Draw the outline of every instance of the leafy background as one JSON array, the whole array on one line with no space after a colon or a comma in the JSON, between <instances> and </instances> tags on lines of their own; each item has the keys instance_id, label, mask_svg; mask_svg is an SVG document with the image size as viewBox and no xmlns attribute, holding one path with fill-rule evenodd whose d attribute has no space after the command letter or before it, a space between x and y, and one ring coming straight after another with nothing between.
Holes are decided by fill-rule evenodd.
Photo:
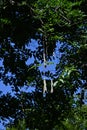
<instances>
[{"instance_id":1,"label":"leafy background","mask_svg":"<svg viewBox=\"0 0 87 130\"><path fill-rule=\"evenodd\" d=\"M78 93L78 89L85 90L87 85L87 60L86 56L87 52L87 14L86 7L87 9L87 4L86 0L72 1L74 0L49 0L34 0L30 1L26 0L1 0L0 3L0 59L3 63L3 66L0 66L0 77L4 84L8 86L5 87L11 86L12 92L15 95L12 95L10 91L6 94L1 93L0 98L0 116L6 125L7 130L12 129L14 130L17 129L25 130L27 128L31 129L46 130L58 130L65 130L63 129L70 130L76 129L82 130L87 129L87 111L87 106L83 103L84 93ZM52 64L55 69L54 74L48 69ZM21 90L26 88L28 90L34 87L34 91L31 92ZM44 84L47 89L46 93L43 93ZM53 79L53 91L51 94L51 87ZM6 123L5 120L9 120L9 123ZM45 57L42 55L45 54ZM33 59L33 62L30 60ZM30 46L34 46L33 48ZM34 44L37 43L37 45Z\"/></svg>"}]
</instances>

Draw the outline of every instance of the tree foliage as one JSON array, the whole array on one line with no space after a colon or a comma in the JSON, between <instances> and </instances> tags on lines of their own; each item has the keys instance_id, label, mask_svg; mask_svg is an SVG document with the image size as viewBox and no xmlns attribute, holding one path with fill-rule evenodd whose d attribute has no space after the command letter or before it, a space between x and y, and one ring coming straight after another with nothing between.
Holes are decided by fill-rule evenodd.
<instances>
[{"instance_id":1,"label":"tree foliage","mask_svg":"<svg viewBox=\"0 0 87 130\"><path fill-rule=\"evenodd\" d=\"M81 122L83 118L79 113L79 111L85 111L85 109L80 103L76 103L73 95L77 90L79 88L86 88L87 78L87 60L86 56L87 50L87 11L86 13L87 4L86 0L81 0L77 1L73 0L72 1L68 0L34 0L30 1L26 0L1 0L0 3L0 58L4 64L0 68L0 77L4 84L9 84L14 92L14 97L10 92L6 95L1 94L0 99L0 113L1 119L8 119L10 122L8 127L16 127L14 129L22 126L17 126L18 122L25 121L25 127L31 129L43 129L41 130L50 129L67 129L73 129L73 123L76 124L76 129L82 129L86 128L84 124L85 118L82 125ZM58 58L56 62L55 72L53 73L49 70L46 69L51 63L54 64L52 59L55 59L54 53ZM25 88L25 84L29 88L33 86L35 90L32 92L26 92L21 91L21 88ZM52 86L52 82L50 84L50 80L53 81L53 91L49 92ZM43 93L43 86L47 87L46 92L47 93ZM35 48L35 43L38 45ZM55 49L58 52L55 54ZM40 70L41 65L43 69ZM31 62L32 57L34 60ZM74 103L75 105L74 109L73 107ZM74 114L78 113L77 115Z\"/></svg>"}]
</instances>

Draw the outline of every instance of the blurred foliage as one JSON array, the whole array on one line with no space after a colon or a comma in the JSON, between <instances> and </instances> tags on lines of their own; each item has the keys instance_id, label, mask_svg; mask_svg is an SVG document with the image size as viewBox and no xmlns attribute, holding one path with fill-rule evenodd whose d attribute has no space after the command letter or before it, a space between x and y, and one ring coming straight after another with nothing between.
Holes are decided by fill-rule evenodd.
<instances>
[{"instance_id":1,"label":"blurred foliage","mask_svg":"<svg viewBox=\"0 0 87 130\"><path fill-rule=\"evenodd\" d=\"M83 107L73 108L72 107L72 112L69 112L68 116L63 120L60 121L62 122L58 125L56 124L54 128L51 130L79 130L77 129L82 130L87 129L87 106L85 105L81 106ZM26 128L26 126L25 128L26 124L24 120L23 121L19 121L19 125L18 123L17 127L7 128L7 130L20 130L18 129L25 130ZM28 128L26 129L28 130L30 129ZM37 128L36 130L38 130Z\"/></svg>"},{"instance_id":2,"label":"blurred foliage","mask_svg":"<svg viewBox=\"0 0 87 130\"><path fill-rule=\"evenodd\" d=\"M7 130L13 130L17 129L20 130L28 128L32 130L36 129L39 130L71 130L76 129L82 130L87 129L86 109L87 109L86 105L82 105L82 102L75 102L74 97L75 92L77 92L78 88L86 88L87 86L87 39L87 14L86 7L87 9L87 4L86 0L81 0L77 1L73 0L37 0L1 0L0 3L0 58L2 61L2 65L0 68L0 77L4 84L11 86L13 92L13 96L10 92L5 95L2 93L0 93L0 116L2 120L8 119L9 121ZM44 39L47 45L47 64L53 63L53 61L51 62L55 50L59 53L55 54L58 59L56 66L55 74L53 74L49 71L46 72L46 76L48 77L47 83L48 91L44 96L42 92L43 86L43 81L42 76L44 70L40 71L39 67L43 64L43 43ZM49 76L53 79L55 84L54 87L54 92L50 94L50 81ZM20 89L25 87L25 84L29 88L34 86L35 90L31 92L24 92ZM35 43L39 44L35 49L31 49L35 47ZM57 42L59 43L59 49L56 48ZM32 57L34 60L31 64L31 59ZM26 63L29 62L29 64Z\"/></svg>"}]
</instances>

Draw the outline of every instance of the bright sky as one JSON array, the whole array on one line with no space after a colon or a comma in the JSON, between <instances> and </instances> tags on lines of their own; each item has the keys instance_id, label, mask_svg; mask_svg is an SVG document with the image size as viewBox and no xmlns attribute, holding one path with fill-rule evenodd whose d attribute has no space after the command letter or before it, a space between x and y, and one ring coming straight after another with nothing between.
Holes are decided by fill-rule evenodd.
<instances>
[{"instance_id":1,"label":"bright sky","mask_svg":"<svg viewBox=\"0 0 87 130\"><path fill-rule=\"evenodd\" d=\"M49 64L47 68L47 70L52 71L50 72L55 73L55 70L56 62L57 64L59 60L58 59L59 54L58 50L59 46L57 42L57 47L56 47L54 55L55 59L52 60L53 63L51 65L49 60L48 64L49 62ZM11 86L9 85L5 85L1 79L0 82L0 91L4 92L2 93L5 94L11 92L12 94L13 96L14 94L11 89ZM33 51L37 50L35 49L38 48L38 43L34 40L32 39L30 44L27 45L26 48L29 48ZM26 63L28 65L34 62L34 57L30 58L32 59L29 58ZM44 68L44 66L42 63L39 67L39 68L41 72ZM5 126L4 128L1 121L0 126L0 130L5 130ZM26 91L30 92L35 89L30 87L27 89L26 90ZM3 60L1 58L0 61L0 67L3 67L3 63L2 65ZM26 86L23 87L25 88L20 89L23 91L25 91Z\"/></svg>"}]
</instances>

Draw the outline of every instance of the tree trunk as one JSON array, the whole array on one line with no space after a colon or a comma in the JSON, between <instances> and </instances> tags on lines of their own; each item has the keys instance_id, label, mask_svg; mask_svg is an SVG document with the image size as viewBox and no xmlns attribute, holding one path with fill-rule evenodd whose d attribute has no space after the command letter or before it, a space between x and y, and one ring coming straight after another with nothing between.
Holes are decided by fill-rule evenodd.
<instances>
[{"instance_id":1,"label":"tree trunk","mask_svg":"<svg viewBox=\"0 0 87 130\"><path fill-rule=\"evenodd\" d=\"M51 93L53 93L53 80L51 78Z\"/></svg>"},{"instance_id":2,"label":"tree trunk","mask_svg":"<svg viewBox=\"0 0 87 130\"><path fill-rule=\"evenodd\" d=\"M46 37L44 37L43 40L43 56L44 68L44 73L43 86L43 94L47 92L47 86L45 74L46 69L47 65L46 64L47 60L46 62L47 52L47 48Z\"/></svg>"}]
</instances>

